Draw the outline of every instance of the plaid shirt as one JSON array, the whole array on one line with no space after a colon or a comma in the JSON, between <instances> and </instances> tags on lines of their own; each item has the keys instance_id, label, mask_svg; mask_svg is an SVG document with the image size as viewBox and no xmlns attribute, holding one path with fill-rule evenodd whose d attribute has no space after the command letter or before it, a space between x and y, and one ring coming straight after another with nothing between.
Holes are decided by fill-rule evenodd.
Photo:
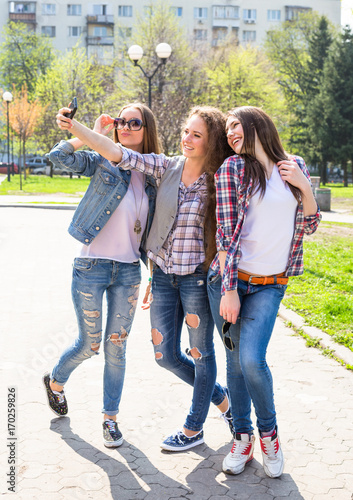
<instances>
[{"instance_id":1,"label":"plaid shirt","mask_svg":"<svg viewBox=\"0 0 353 500\"><path fill-rule=\"evenodd\" d=\"M216 235L217 251L227 251L224 271L222 279L222 295L227 291L237 289L237 271L241 254L240 239L243 226L249 205L252 180L250 180L247 190L244 185L245 162L240 156L236 155L226 159L215 175L217 202L216 216L217 220L217 231ZM315 215L304 217L302 203L297 208L294 233L287 265L285 272L286 277L303 274L303 240L304 234L311 234L315 232L321 219L319 208ZM297 156L291 156L297 163L306 177L311 180L303 158ZM220 266L218 253L210 266L214 271L220 273Z\"/></svg>"},{"instance_id":2,"label":"plaid shirt","mask_svg":"<svg viewBox=\"0 0 353 500\"><path fill-rule=\"evenodd\" d=\"M147 255L154 262L167 274L187 275L193 273L198 265L204 262L205 258L204 249L204 215L207 196L206 173L203 173L196 181L187 187L181 180L178 193L178 207L173 226L158 255L148 251ZM135 169L155 178L158 187L171 159L163 154L141 154L123 147L120 145L124 155L118 166L124 169Z\"/></svg>"}]
</instances>

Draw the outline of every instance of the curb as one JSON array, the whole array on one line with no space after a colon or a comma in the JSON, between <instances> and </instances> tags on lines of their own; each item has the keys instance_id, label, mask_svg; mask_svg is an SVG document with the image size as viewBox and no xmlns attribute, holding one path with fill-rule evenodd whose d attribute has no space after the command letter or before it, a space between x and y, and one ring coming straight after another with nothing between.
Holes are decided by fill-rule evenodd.
<instances>
[{"instance_id":1,"label":"curb","mask_svg":"<svg viewBox=\"0 0 353 500\"><path fill-rule=\"evenodd\" d=\"M37 203L39 204L13 203L9 203L7 204L0 204L0 208L30 208L41 209L62 210L76 210L76 209L78 205L74 205L50 204L45 204Z\"/></svg>"},{"instance_id":2,"label":"curb","mask_svg":"<svg viewBox=\"0 0 353 500\"><path fill-rule=\"evenodd\" d=\"M318 328L309 326L305 324L305 319L300 316L296 313L288 309L282 304L280 306L278 315L282 320L291 322L291 323L295 329L301 329L304 333L312 338L318 338L321 347L331 349L329 350L333 351L335 356L340 359L346 364L353 366L353 352L348 348L333 341L331 336L322 331Z\"/></svg>"}]
</instances>

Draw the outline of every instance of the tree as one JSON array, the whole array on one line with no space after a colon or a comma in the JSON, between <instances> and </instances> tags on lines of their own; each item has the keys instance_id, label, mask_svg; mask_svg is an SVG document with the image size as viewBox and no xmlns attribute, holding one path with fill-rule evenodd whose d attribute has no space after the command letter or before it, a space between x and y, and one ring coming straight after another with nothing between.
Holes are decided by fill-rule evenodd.
<instances>
[{"instance_id":1,"label":"tree","mask_svg":"<svg viewBox=\"0 0 353 500\"><path fill-rule=\"evenodd\" d=\"M261 107L277 122L282 139L286 142L286 133L287 129L286 122L288 118L283 94L276 80L273 68L263 51L259 48L235 46L231 43L217 50L209 61L207 67L207 93L208 103L219 107L225 111L238 106L249 105Z\"/></svg>"},{"instance_id":2,"label":"tree","mask_svg":"<svg viewBox=\"0 0 353 500\"><path fill-rule=\"evenodd\" d=\"M26 157L26 142L33 134L39 118L45 108L40 104L38 100L34 100L30 102L26 85L24 83L20 92L16 91L15 87L13 88L14 98L9 113L9 121L13 130L16 132L22 145L23 164L25 167ZM26 173L24 169L24 176L26 179ZM21 190L22 188L22 182L21 184Z\"/></svg>"},{"instance_id":3,"label":"tree","mask_svg":"<svg viewBox=\"0 0 353 500\"><path fill-rule=\"evenodd\" d=\"M334 41L323 70L320 91L313 100L308 107L308 119L309 129L314 141L320 143L320 149L325 159L341 165L344 171L344 185L348 186L347 162L352 160L353 154L353 34L347 26L338 39Z\"/></svg>"},{"instance_id":4,"label":"tree","mask_svg":"<svg viewBox=\"0 0 353 500\"><path fill-rule=\"evenodd\" d=\"M35 92L36 96L42 104L47 106L39 125L36 136L36 147L38 151L38 143L43 152L49 151L57 141L63 138L63 133L56 125L56 115L59 109L67 105L75 95L78 101L78 110L76 116L79 120L91 128L94 124L95 119L103 112L108 112L106 101L113 88L112 68L98 65L94 60L88 60L84 49L76 46L71 51L64 54L54 60L44 76L37 80ZM65 139L67 139L72 135L68 132Z\"/></svg>"},{"instance_id":5,"label":"tree","mask_svg":"<svg viewBox=\"0 0 353 500\"><path fill-rule=\"evenodd\" d=\"M155 114L163 147L166 154L176 154L179 149L181 125L184 121L189 110L196 103L203 84L204 75L196 55L192 51L188 43L185 31L179 24L168 3L161 1L147 5L147 14L139 17L137 23L133 28L134 36L134 42L142 47L145 54L140 64L150 76L160 61L155 52L155 47L162 42L170 43L172 50L172 54L164 66L159 69L152 80L152 109ZM127 56L127 40L119 38L117 42L119 49L116 62L119 77L116 91L113 97L117 101L124 103L123 99L147 102L148 90L148 81L143 75L140 69L134 66Z\"/></svg>"},{"instance_id":6,"label":"tree","mask_svg":"<svg viewBox=\"0 0 353 500\"><path fill-rule=\"evenodd\" d=\"M0 85L4 88L10 89L14 86L18 92L25 85L30 96L33 92L37 80L41 75L45 74L53 58L53 51L51 41L46 37L40 36L33 32L29 31L25 23L9 22L4 29L4 36L5 40L0 47Z\"/></svg>"},{"instance_id":7,"label":"tree","mask_svg":"<svg viewBox=\"0 0 353 500\"><path fill-rule=\"evenodd\" d=\"M326 18L315 13L301 14L297 20L284 22L279 28L269 31L265 43L266 52L276 69L279 83L282 88L290 110L291 120L289 124L291 148L297 153L306 155L310 161L315 161L323 155L317 151L316 143L312 142L306 121L307 106L319 91L324 62L336 31Z\"/></svg>"}]
</instances>

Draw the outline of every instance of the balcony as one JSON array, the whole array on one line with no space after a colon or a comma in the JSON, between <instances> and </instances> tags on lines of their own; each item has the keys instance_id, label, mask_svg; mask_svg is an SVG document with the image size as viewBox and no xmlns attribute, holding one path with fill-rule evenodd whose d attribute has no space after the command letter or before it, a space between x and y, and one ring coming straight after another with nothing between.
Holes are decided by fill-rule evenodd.
<instances>
[{"instance_id":1,"label":"balcony","mask_svg":"<svg viewBox=\"0 0 353 500\"><path fill-rule=\"evenodd\" d=\"M86 41L87 41L87 45L114 45L114 36L87 36Z\"/></svg>"},{"instance_id":2,"label":"balcony","mask_svg":"<svg viewBox=\"0 0 353 500\"><path fill-rule=\"evenodd\" d=\"M298 19L299 15L305 13L312 11L312 8L308 7L296 6L285 6L285 20L288 21L292 21Z\"/></svg>"},{"instance_id":3,"label":"balcony","mask_svg":"<svg viewBox=\"0 0 353 500\"><path fill-rule=\"evenodd\" d=\"M27 23L30 24L36 24L36 13L30 13L18 12L14 13L10 12L9 17L10 21Z\"/></svg>"},{"instance_id":4,"label":"balcony","mask_svg":"<svg viewBox=\"0 0 353 500\"><path fill-rule=\"evenodd\" d=\"M114 25L114 16L112 15L88 15L87 18L87 23L90 24L97 24Z\"/></svg>"}]
</instances>

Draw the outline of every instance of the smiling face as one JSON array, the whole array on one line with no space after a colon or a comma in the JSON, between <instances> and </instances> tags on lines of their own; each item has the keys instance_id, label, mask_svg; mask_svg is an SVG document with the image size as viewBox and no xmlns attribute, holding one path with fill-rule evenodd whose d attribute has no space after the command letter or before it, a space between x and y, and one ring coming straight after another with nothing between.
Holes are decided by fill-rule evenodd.
<instances>
[{"instance_id":1,"label":"smiling face","mask_svg":"<svg viewBox=\"0 0 353 500\"><path fill-rule=\"evenodd\" d=\"M138 131L131 131L126 124L122 130L118 130L118 139L121 144L126 147L138 152L142 153L143 149L144 127L143 127ZM125 118L126 121L137 118L143 121L143 118L140 110L132 107L124 108L119 117Z\"/></svg>"},{"instance_id":2,"label":"smiling face","mask_svg":"<svg viewBox=\"0 0 353 500\"><path fill-rule=\"evenodd\" d=\"M240 154L244 143L244 133L243 128L239 120L236 116L232 115L228 117L226 124L226 130L228 143L233 150L234 150L236 154Z\"/></svg>"},{"instance_id":3,"label":"smiling face","mask_svg":"<svg viewBox=\"0 0 353 500\"><path fill-rule=\"evenodd\" d=\"M183 132L181 141L183 154L186 158L194 159L198 158L200 159L204 159L207 153L208 147L208 133L206 125L204 121L201 117L197 115L193 115L187 122L185 128Z\"/></svg>"}]
</instances>

